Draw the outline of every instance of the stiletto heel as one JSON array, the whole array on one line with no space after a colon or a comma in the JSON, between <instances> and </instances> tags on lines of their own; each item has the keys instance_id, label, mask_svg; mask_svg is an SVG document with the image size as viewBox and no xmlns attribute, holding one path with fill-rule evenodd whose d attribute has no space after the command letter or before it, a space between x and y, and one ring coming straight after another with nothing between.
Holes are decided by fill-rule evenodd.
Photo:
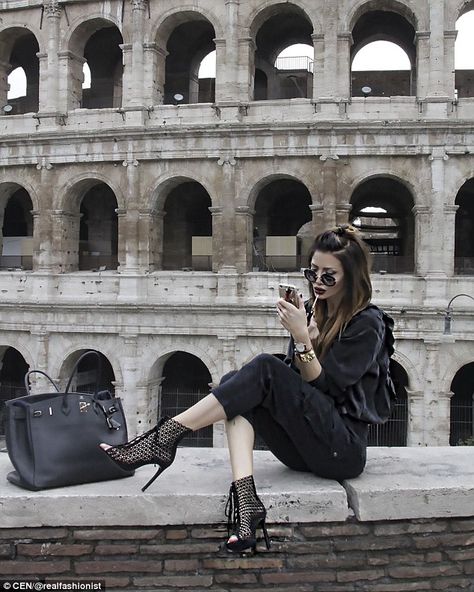
<instances>
[{"instance_id":1,"label":"stiletto heel","mask_svg":"<svg viewBox=\"0 0 474 592\"><path fill-rule=\"evenodd\" d=\"M234 553L255 552L257 543L256 532L257 528L261 525L267 549L270 549L271 544L265 524L266 516L266 511L264 506L257 494L252 474L236 481L231 484L229 495L226 506L225 513L228 519L228 540L225 545L228 551ZM230 541L231 536L234 536L236 540Z\"/></svg>"},{"instance_id":2,"label":"stiletto heel","mask_svg":"<svg viewBox=\"0 0 474 592\"><path fill-rule=\"evenodd\" d=\"M147 464L159 465L159 469L141 490L144 491L153 483L162 472L172 464L175 458L178 444L187 433L192 431L170 417L162 417L154 428L124 444L118 445L104 450L109 457L123 469L135 469Z\"/></svg>"}]
</instances>

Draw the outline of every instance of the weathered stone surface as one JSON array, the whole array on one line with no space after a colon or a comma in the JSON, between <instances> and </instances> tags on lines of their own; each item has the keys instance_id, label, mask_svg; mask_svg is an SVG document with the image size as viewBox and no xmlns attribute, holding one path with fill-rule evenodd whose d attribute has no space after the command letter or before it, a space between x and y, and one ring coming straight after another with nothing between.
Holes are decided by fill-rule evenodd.
<instances>
[{"instance_id":1,"label":"weathered stone surface","mask_svg":"<svg viewBox=\"0 0 474 592\"><path fill-rule=\"evenodd\" d=\"M360 477L344 482L350 504L359 520L367 521L376 520L394 520L406 518L418 518L464 516L474 516L474 449L470 447L433 447L429 448L369 448L366 470Z\"/></svg>"}]
</instances>

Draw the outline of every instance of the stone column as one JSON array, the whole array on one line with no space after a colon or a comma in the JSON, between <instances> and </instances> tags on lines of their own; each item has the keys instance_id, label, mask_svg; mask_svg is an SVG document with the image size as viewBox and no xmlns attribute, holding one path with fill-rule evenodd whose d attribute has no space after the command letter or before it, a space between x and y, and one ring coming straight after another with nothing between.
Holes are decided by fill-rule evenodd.
<instances>
[{"instance_id":1,"label":"stone column","mask_svg":"<svg viewBox=\"0 0 474 592\"><path fill-rule=\"evenodd\" d=\"M44 113L48 112L49 91L48 82L48 57L47 53L41 52L37 52L36 55L38 59L39 64L38 97L38 112Z\"/></svg>"},{"instance_id":2,"label":"stone column","mask_svg":"<svg viewBox=\"0 0 474 592\"><path fill-rule=\"evenodd\" d=\"M314 101L320 98L329 96L328 93L330 92L327 86L324 64L325 65L324 57L325 47L325 39L323 34L312 34L311 37L313 42L314 52L313 75L313 84L312 97Z\"/></svg>"},{"instance_id":3,"label":"stone column","mask_svg":"<svg viewBox=\"0 0 474 592\"><path fill-rule=\"evenodd\" d=\"M119 210L119 227L118 231L120 272L135 273L139 271L139 231L138 226L139 216L139 212L138 208L132 206L126 210ZM139 162L130 155L122 164L126 168L127 198L127 203L132 204L136 203L138 194L140 196Z\"/></svg>"},{"instance_id":4,"label":"stone column","mask_svg":"<svg viewBox=\"0 0 474 592\"><path fill-rule=\"evenodd\" d=\"M133 55L132 44L118 44L122 52L123 67L122 90L122 108L130 108L133 103L133 99L135 91L134 86Z\"/></svg>"},{"instance_id":5,"label":"stone column","mask_svg":"<svg viewBox=\"0 0 474 592\"><path fill-rule=\"evenodd\" d=\"M139 268L143 271L153 271L161 268L162 245L163 227L163 218L166 213L147 209L145 210L138 210L138 262Z\"/></svg>"},{"instance_id":6,"label":"stone column","mask_svg":"<svg viewBox=\"0 0 474 592\"><path fill-rule=\"evenodd\" d=\"M448 96L446 85L446 74L444 48L444 25L445 19L444 0L431 0L428 4L430 13L430 51L429 70L430 82L428 92L429 97L447 100Z\"/></svg>"},{"instance_id":7,"label":"stone column","mask_svg":"<svg viewBox=\"0 0 474 592\"><path fill-rule=\"evenodd\" d=\"M425 419L425 408L424 393L421 391L411 391L407 389L408 416L407 435L407 446L421 446L425 445L425 433L424 429Z\"/></svg>"},{"instance_id":8,"label":"stone column","mask_svg":"<svg viewBox=\"0 0 474 592\"><path fill-rule=\"evenodd\" d=\"M218 383L223 375L231 371L236 369L236 337L227 335L225 336L218 336L219 343L220 357L222 361L221 373L217 382ZM224 421L220 421L213 425L213 447L223 448L227 446L227 441L225 433L225 426Z\"/></svg>"},{"instance_id":9,"label":"stone column","mask_svg":"<svg viewBox=\"0 0 474 592\"><path fill-rule=\"evenodd\" d=\"M224 247L223 242L225 239L223 225L223 208L220 206L212 206L208 208L212 216L212 270L217 272L223 261L223 249Z\"/></svg>"},{"instance_id":10,"label":"stone column","mask_svg":"<svg viewBox=\"0 0 474 592\"><path fill-rule=\"evenodd\" d=\"M6 105L8 101L7 99L10 86L8 82L8 73L11 68L11 64L6 62L0 61L0 100L2 105Z\"/></svg>"},{"instance_id":11,"label":"stone column","mask_svg":"<svg viewBox=\"0 0 474 592\"><path fill-rule=\"evenodd\" d=\"M39 99L39 111L48 112L55 112L59 111L59 79L60 81L58 53L60 38L60 22L62 9L57 0L49 0L44 3L44 12L46 17L47 37L47 52L44 57L40 60Z\"/></svg>"},{"instance_id":12,"label":"stone column","mask_svg":"<svg viewBox=\"0 0 474 592\"><path fill-rule=\"evenodd\" d=\"M429 94L430 78L430 31L417 31L415 35L416 43L416 55L417 59L416 66L416 89L413 89L412 93L416 95L419 99L423 99Z\"/></svg>"},{"instance_id":13,"label":"stone column","mask_svg":"<svg viewBox=\"0 0 474 592\"><path fill-rule=\"evenodd\" d=\"M82 84L84 80L83 67L86 62L84 58L69 51L63 51L58 53L59 67L59 96L58 107L60 112L65 112L75 109L82 107Z\"/></svg>"},{"instance_id":14,"label":"stone column","mask_svg":"<svg viewBox=\"0 0 474 592\"><path fill-rule=\"evenodd\" d=\"M164 102L165 71L167 51L159 46L155 43L145 43L143 46L143 53L144 66L143 81L144 85L143 94L145 106L149 106L161 104Z\"/></svg>"},{"instance_id":15,"label":"stone column","mask_svg":"<svg viewBox=\"0 0 474 592\"><path fill-rule=\"evenodd\" d=\"M434 147L429 158L431 165L431 190L432 216L428 227L424 231L428 236L430 242L429 251L429 263L428 275L439 277L447 276L450 269L452 270L454 251L454 231L448 236L445 224L445 163L449 158L445 151L444 147ZM450 248L440 248L440 241L442 245L448 244Z\"/></svg>"},{"instance_id":16,"label":"stone column","mask_svg":"<svg viewBox=\"0 0 474 592\"><path fill-rule=\"evenodd\" d=\"M236 236L241 237L241 241L246 240L244 241L241 249L237 251L236 256L235 265L239 273L243 273L252 270L253 258L253 218L255 211L250 209L248 206L238 206L235 210L235 226Z\"/></svg>"},{"instance_id":17,"label":"stone column","mask_svg":"<svg viewBox=\"0 0 474 592\"><path fill-rule=\"evenodd\" d=\"M36 348L36 357L35 355L34 369L40 370L48 374L49 332L38 330L30 330L32 340L35 342ZM32 374L30 378L31 394L38 394L50 391L54 388L48 380L42 374Z\"/></svg>"},{"instance_id":18,"label":"stone column","mask_svg":"<svg viewBox=\"0 0 474 592\"><path fill-rule=\"evenodd\" d=\"M238 46L237 85L237 94L236 99L242 103L246 103L254 98L255 61L255 51L256 47L252 38L238 38Z\"/></svg>"},{"instance_id":19,"label":"stone column","mask_svg":"<svg viewBox=\"0 0 474 592\"><path fill-rule=\"evenodd\" d=\"M423 365L424 370L423 375L425 380L424 397L425 416L424 421L425 445L430 446L444 446L449 445L450 421L450 394L439 392L438 387L440 383L440 370L443 366L440 359L440 342L437 340L428 340L424 340L425 350L425 359Z\"/></svg>"},{"instance_id":20,"label":"stone column","mask_svg":"<svg viewBox=\"0 0 474 592\"><path fill-rule=\"evenodd\" d=\"M131 63L132 71L129 76L129 80L131 80L132 89L128 96L129 103L135 106L144 105L144 58L143 35L145 28L145 18L148 7L148 0L131 0L132 10L132 50Z\"/></svg>"},{"instance_id":21,"label":"stone column","mask_svg":"<svg viewBox=\"0 0 474 592\"><path fill-rule=\"evenodd\" d=\"M454 276L455 258L455 227L456 213L459 207L458 205L452 205L444 203L443 206L443 248L439 251L443 253L444 267L446 275L450 276Z\"/></svg>"},{"instance_id":22,"label":"stone column","mask_svg":"<svg viewBox=\"0 0 474 592\"><path fill-rule=\"evenodd\" d=\"M337 35L337 97L347 101L351 96L351 81L350 58L350 49L353 41L351 31L345 31L347 32L342 32ZM334 76L330 79L334 82Z\"/></svg>"},{"instance_id":23,"label":"stone column","mask_svg":"<svg viewBox=\"0 0 474 592\"><path fill-rule=\"evenodd\" d=\"M44 214L50 214L51 232L46 236L41 236L40 250L43 244L50 256L47 268L52 271L66 273L78 270L79 229L81 214L61 210L53 210Z\"/></svg>"},{"instance_id":24,"label":"stone column","mask_svg":"<svg viewBox=\"0 0 474 592\"><path fill-rule=\"evenodd\" d=\"M455 43L457 36L457 30L448 30L444 32L444 66L445 70L444 74L445 78L445 91L447 96L452 100L456 99L455 90Z\"/></svg>"},{"instance_id":25,"label":"stone column","mask_svg":"<svg viewBox=\"0 0 474 592\"><path fill-rule=\"evenodd\" d=\"M235 173L236 159L232 156L226 155L219 158L217 162L218 166L222 167L222 173L219 179L220 183L216 188L215 194L220 195L221 206L210 208L213 218L213 271L217 271L221 266L232 267L236 268L236 262L239 257L241 241L236 238L236 226L234 202L235 198Z\"/></svg>"},{"instance_id":26,"label":"stone column","mask_svg":"<svg viewBox=\"0 0 474 592\"><path fill-rule=\"evenodd\" d=\"M430 244L430 239L429 232L426 231L429 228L431 216L431 208L427 206L420 206L416 205L411 209L414 215L415 235L415 274L419 276L425 276L428 272L430 260L429 252Z\"/></svg>"},{"instance_id":27,"label":"stone column","mask_svg":"<svg viewBox=\"0 0 474 592\"><path fill-rule=\"evenodd\" d=\"M347 224L349 221L349 216L351 209L351 204L347 203L336 203L336 225Z\"/></svg>"},{"instance_id":28,"label":"stone column","mask_svg":"<svg viewBox=\"0 0 474 592\"><path fill-rule=\"evenodd\" d=\"M337 161L339 157L337 155L324 154L319 158L324 163L322 169L322 178L323 190L322 190L324 210L325 227L333 227L336 223L336 206L338 199Z\"/></svg>"}]
</instances>

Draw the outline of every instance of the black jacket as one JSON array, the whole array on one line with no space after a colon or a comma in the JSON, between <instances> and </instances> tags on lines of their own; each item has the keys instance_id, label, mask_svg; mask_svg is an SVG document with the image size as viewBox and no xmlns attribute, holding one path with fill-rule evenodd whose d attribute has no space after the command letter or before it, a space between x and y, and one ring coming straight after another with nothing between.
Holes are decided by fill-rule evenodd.
<instances>
[{"instance_id":1,"label":"black jacket","mask_svg":"<svg viewBox=\"0 0 474 592\"><path fill-rule=\"evenodd\" d=\"M395 389L391 379L389 366L390 358L394 351L393 319L376 306L371 304L353 317L347 325L340 338L334 341L325 355L320 361L322 368L320 376L309 383L334 399L340 412L365 422L377 424L384 423L390 415L391 402L395 397ZM294 351L293 339L290 339L287 357L288 362L293 361ZM311 399L305 402L311 407Z\"/></svg>"}]
</instances>

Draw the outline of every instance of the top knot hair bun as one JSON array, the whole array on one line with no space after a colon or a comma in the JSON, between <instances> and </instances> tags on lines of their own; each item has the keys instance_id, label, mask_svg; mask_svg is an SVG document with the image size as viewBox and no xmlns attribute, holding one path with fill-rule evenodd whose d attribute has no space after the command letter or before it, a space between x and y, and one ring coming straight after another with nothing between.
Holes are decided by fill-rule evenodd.
<instances>
[{"instance_id":1,"label":"top knot hair bun","mask_svg":"<svg viewBox=\"0 0 474 592\"><path fill-rule=\"evenodd\" d=\"M353 234L358 232L356 228L354 226L347 224L343 224L337 226L332 229L331 229L333 233L339 236L343 236L349 234Z\"/></svg>"}]
</instances>

